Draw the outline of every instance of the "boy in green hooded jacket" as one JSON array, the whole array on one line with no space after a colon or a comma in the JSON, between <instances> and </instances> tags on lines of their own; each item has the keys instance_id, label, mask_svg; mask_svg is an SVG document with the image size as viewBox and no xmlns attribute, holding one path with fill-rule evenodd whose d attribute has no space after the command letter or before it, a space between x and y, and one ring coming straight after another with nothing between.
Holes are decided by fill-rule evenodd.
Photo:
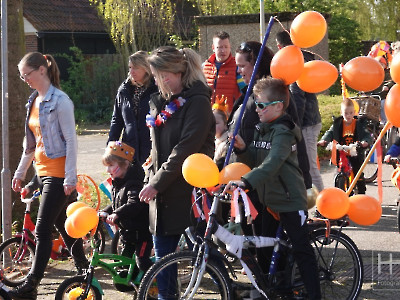
<instances>
[{"instance_id":1,"label":"boy in green hooded jacket","mask_svg":"<svg viewBox=\"0 0 400 300\"><path fill-rule=\"evenodd\" d=\"M292 243L294 252L294 256L297 263L308 294L309 299L321 299L320 285L318 275L316 258L308 237L307 216L307 199L306 190L301 172L298 165L296 143L302 138L300 128L295 125L290 116L285 113L290 97L288 89L282 80L268 77L259 80L254 87L253 91L256 97L256 111L260 118L261 123L256 126L253 142L247 148L241 136L235 136L235 151L240 161L249 166L253 169L239 180L229 182L226 189L234 189L238 186L244 189L256 189L260 200L269 211L278 214L281 223ZM263 210L263 236L275 236L278 223L270 213Z\"/></svg>"}]
</instances>

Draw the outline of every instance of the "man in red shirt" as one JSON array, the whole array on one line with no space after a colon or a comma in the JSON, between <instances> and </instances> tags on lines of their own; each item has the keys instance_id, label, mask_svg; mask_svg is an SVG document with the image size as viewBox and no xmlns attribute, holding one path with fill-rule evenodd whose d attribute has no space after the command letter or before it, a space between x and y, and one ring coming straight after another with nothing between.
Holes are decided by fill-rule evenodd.
<instances>
[{"instance_id":1,"label":"man in red shirt","mask_svg":"<svg viewBox=\"0 0 400 300\"><path fill-rule=\"evenodd\" d=\"M212 48L214 53L203 63L203 71L206 77L208 85L212 88L213 93L212 98L212 104L217 100L221 101L225 101L228 106L228 114L232 109L234 101L241 95L241 89L246 86L241 77L237 72L237 68L235 60L231 53L230 37L227 32L222 31L214 34Z\"/></svg>"}]
</instances>

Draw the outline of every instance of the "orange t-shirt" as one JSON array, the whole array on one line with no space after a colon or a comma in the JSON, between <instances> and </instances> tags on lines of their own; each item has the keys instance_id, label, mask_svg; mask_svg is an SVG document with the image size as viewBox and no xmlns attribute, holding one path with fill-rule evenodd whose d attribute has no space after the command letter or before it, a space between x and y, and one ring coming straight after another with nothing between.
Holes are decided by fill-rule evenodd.
<instances>
[{"instance_id":1,"label":"orange t-shirt","mask_svg":"<svg viewBox=\"0 0 400 300\"><path fill-rule=\"evenodd\" d=\"M351 124L349 125L346 124L344 120L343 121L343 130L342 135L345 141L345 145L349 146L348 145L353 143L357 141L354 140L354 135L356 124L356 119L353 119Z\"/></svg>"},{"instance_id":2,"label":"orange t-shirt","mask_svg":"<svg viewBox=\"0 0 400 300\"><path fill-rule=\"evenodd\" d=\"M38 176L49 176L63 178L65 177L65 164L66 156L53 159L46 157L43 141L39 120L39 109L36 105L36 99L32 106L29 118L28 125L30 129L33 133L35 137L36 141L35 158L35 162L36 171Z\"/></svg>"}]
</instances>

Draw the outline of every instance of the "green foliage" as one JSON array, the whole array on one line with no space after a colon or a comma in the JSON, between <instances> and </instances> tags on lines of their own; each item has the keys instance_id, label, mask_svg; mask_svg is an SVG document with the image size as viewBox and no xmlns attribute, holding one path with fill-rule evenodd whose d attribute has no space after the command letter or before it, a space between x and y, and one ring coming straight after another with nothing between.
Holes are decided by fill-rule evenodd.
<instances>
[{"instance_id":1,"label":"green foliage","mask_svg":"<svg viewBox=\"0 0 400 300\"><path fill-rule=\"evenodd\" d=\"M117 49L126 57L131 53L141 50L149 51L161 45L166 45L168 41L169 35L172 31L174 18L174 4L169 0L157 1L159 0L140 0L136 1L128 0L88 0L98 8L99 13L105 20L110 32L112 38Z\"/></svg>"},{"instance_id":2,"label":"green foliage","mask_svg":"<svg viewBox=\"0 0 400 300\"><path fill-rule=\"evenodd\" d=\"M75 109L75 116L77 124L92 123L108 123L111 118L112 112L113 97L110 96L116 91L110 91L110 78L113 78L113 73L121 67L116 63L110 66L106 66L100 62L100 58L96 57L86 58L78 47L71 47L72 55L62 54L56 55L65 59L69 62L68 73L69 76L67 80L61 82L62 89L67 93L74 103Z\"/></svg>"},{"instance_id":3,"label":"green foliage","mask_svg":"<svg viewBox=\"0 0 400 300\"><path fill-rule=\"evenodd\" d=\"M340 115L340 104L342 100L342 96L330 96L321 94L316 97L318 97L319 107L321 116L322 126L321 132L319 138L321 138L324 133L329 129L332 124L332 116L336 116L336 117ZM331 153L323 148L318 147L318 156L321 158L328 157Z\"/></svg>"}]
</instances>

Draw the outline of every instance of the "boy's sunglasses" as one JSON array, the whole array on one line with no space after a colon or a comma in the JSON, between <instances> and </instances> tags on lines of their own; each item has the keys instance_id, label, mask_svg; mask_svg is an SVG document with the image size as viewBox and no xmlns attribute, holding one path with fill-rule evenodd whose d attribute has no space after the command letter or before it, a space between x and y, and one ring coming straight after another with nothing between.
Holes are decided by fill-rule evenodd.
<instances>
[{"instance_id":1,"label":"boy's sunglasses","mask_svg":"<svg viewBox=\"0 0 400 300\"><path fill-rule=\"evenodd\" d=\"M282 99L277 101L269 102L259 102L255 101L255 105L260 109L264 109L268 106L279 103L283 103Z\"/></svg>"}]
</instances>

